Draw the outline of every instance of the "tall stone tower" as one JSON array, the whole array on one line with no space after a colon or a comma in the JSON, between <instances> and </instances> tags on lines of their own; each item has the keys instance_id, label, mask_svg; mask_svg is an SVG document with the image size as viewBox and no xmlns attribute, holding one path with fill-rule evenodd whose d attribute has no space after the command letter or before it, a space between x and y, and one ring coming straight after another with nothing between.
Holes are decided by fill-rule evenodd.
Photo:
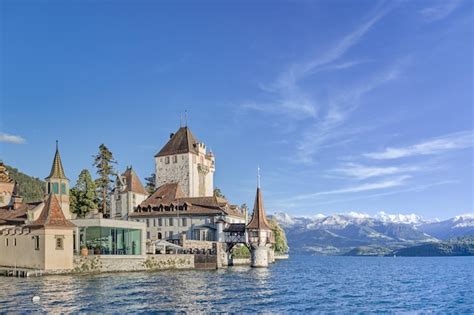
<instances>
[{"instance_id":1,"label":"tall stone tower","mask_svg":"<svg viewBox=\"0 0 474 315\"><path fill-rule=\"evenodd\" d=\"M258 183L252 218L247 227L248 241L251 248L251 267L267 267L269 262L269 257L273 257L272 253L273 249L271 247L274 242L274 236L271 228L266 218L265 211L263 205L263 198L259 183Z\"/></svg>"},{"instance_id":2,"label":"tall stone tower","mask_svg":"<svg viewBox=\"0 0 474 315\"><path fill-rule=\"evenodd\" d=\"M213 182L215 167L215 159L212 152L207 152L206 145L195 138L190 129L187 127L180 127L176 133L170 135L170 139L160 151L155 155L156 175L156 188L164 184L173 183L178 183L181 189L187 197L197 197L212 196L214 187Z\"/></svg>"},{"instance_id":3,"label":"tall stone tower","mask_svg":"<svg viewBox=\"0 0 474 315\"><path fill-rule=\"evenodd\" d=\"M51 194L55 195L58 201L66 219L72 219L72 214L70 210L69 193L69 180L65 175L59 152L58 147L58 143L56 140L56 150L51 170L49 176L45 178L46 184L46 189L47 195Z\"/></svg>"}]
</instances>

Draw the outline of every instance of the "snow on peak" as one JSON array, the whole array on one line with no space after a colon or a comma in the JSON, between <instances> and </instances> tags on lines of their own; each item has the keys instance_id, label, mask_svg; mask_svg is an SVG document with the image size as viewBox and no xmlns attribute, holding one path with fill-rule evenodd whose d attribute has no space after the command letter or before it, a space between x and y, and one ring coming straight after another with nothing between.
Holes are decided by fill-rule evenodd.
<instances>
[{"instance_id":1,"label":"snow on peak","mask_svg":"<svg viewBox=\"0 0 474 315\"><path fill-rule=\"evenodd\" d=\"M371 216L367 214L363 213L355 212L356 211L352 211L345 214L346 215L353 218L360 219L366 219L371 218Z\"/></svg>"},{"instance_id":2,"label":"snow on peak","mask_svg":"<svg viewBox=\"0 0 474 315\"><path fill-rule=\"evenodd\" d=\"M383 211L377 213L374 217L375 218L383 222L399 223L406 224L420 224L428 222L421 216L414 214L390 214L386 213Z\"/></svg>"},{"instance_id":3,"label":"snow on peak","mask_svg":"<svg viewBox=\"0 0 474 315\"><path fill-rule=\"evenodd\" d=\"M474 213L468 213L460 215L454 217L454 221L465 220L470 220L474 219Z\"/></svg>"}]
</instances>

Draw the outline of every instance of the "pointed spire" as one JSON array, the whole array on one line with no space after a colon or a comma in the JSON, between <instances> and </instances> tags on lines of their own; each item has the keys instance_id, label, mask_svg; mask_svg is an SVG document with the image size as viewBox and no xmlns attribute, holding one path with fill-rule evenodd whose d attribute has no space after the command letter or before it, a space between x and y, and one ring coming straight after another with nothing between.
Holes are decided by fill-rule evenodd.
<instances>
[{"instance_id":1,"label":"pointed spire","mask_svg":"<svg viewBox=\"0 0 474 315\"><path fill-rule=\"evenodd\" d=\"M256 195L253 212L251 220L248 225L247 228L252 229L272 230L266 218L265 212L263 204L263 198L262 193L259 186L258 186L257 190Z\"/></svg>"},{"instance_id":2,"label":"pointed spire","mask_svg":"<svg viewBox=\"0 0 474 315\"><path fill-rule=\"evenodd\" d=\"M257 188L260 188L260 168L258 165L257 170Z\"/></svg>"},{"instance_id":3,"label":"pointed spire","mask_svg":"<svg viewBox=\"0 0 474 315\"><path fill-rule=\"evenodd\" d=\"M60 156L58 146L58 142L56 139L56 150L50 174L46 179L56 178L61 179L67 179L65 175Z\"/></svg>"}]
</instances>

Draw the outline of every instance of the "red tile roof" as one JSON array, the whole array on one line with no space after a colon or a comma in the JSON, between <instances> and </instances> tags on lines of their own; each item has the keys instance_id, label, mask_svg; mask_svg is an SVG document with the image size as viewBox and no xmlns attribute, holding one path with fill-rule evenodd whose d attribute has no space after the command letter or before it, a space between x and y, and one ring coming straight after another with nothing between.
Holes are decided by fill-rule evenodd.
<instances>
[{"instance_id":1,"label":"red tile roof","mask_svg":"<svg viewBox=\"0 0 474 315\"><path fill-rule=\"evenodd\" d=\"M37 220L27 226L32 227L42 227L65 228L72 228L76 226L65 218L64 214L56 197L54 194L50 194L45 202L45 204L41 213Z\"/></svg>"},{"instance_id":2,"label":"red tile roof","mask_svg":"<svg viewBox=\"0 0 474 315\"><path fill-rule=\"evenodd\" d=\"M127 185L126 191L128 191L146 195L148 195L148 193L143 186L140 180L134 170L130 167L124 172L123 176L125 177L126 183L126 187Z\"/></svg>"},{"instance_id":3,"label":"red tile roof","mask_svg":"<svg viewBox=\"0 0 474 315\"><path fill-rule=\"evenodd\" d=\"M265 211L263 205L263 199L262 194L260 188L257 188L257 191L255 201L252 218L248 225L247 224L247 228L252 229L264 229L271 230L271 228L266 218Z\"/></svg>"}]
</instances>

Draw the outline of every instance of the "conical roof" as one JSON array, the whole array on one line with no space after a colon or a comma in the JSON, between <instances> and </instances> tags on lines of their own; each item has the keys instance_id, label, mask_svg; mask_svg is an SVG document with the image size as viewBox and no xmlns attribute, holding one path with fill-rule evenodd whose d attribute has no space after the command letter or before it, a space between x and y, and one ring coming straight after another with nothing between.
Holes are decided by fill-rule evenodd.
<instances>
[{"instance_id":1,"label":"conical roof","mask_svg":"<svg viewBox=\"0 0 474 315\"><path fill-rule=\"evenodd\" d=\"M198 142L188 127L181 127L176 133L172 135L170 139L165 145L155 156L155 157L171 155L187 153L191 152L192 153L198 154L198 150L197 145Z\"/></svg>"},{"instance_id":2,"label":"conical roof","mask_svg":"<svg viewBox=\"0 0 474 315\"><path fill-rule=\"evenodd\" d=\"M53 178L58 179L67 179L67 178L64 171L59 152L57 142L56 143L56 150L52 166L51 171L48 177L46 177L46 180Z\"/></svg>"},{"instance_id":3,"label":"conical roof","mask_svg":"<svg viewBox=\"0 0 474 315\"><path fill-rule=\"evenodd\" d=\"M125 178L126 182L126 191L128 191L146 195L148 195L148 193L143 186L140 180L134 170L130 167L124 172L123 177Z\"/></svg>"},{"instance_id":4,"label":"conical roof","mask_svg":"<svg viewBox=\"0 0 474 315\"><path fill-rule=\"evenodd\" d=\"M266 218L265 212L263 204L263 200L262 193L259 187L257 189L256 195L253 212L252 218L248 225L247 224L247 228L252 229L256 229L271 230L271 228Z\"/></svg>"},{"instance_id":5,"label":"conical roof","mask_svg":"<svg viewBox=\"0 0 474 315\"><path fill-rule=\"evenodd\" d=\"M30 224L29 226L34 227L46 227L67 228L71 228L76 226L65 218L64 214L58 201L54 194L50 194L46 200L42 211L37 220Z\"/></svg>"}]
</instances>

